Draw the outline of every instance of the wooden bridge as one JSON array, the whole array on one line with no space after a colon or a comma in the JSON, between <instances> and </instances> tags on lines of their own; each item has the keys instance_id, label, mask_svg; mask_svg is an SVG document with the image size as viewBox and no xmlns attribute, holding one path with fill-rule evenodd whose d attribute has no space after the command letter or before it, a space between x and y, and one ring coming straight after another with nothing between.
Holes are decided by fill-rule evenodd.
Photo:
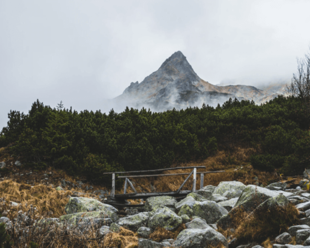
<instances>
[{"instance_id":1,"label":"wooden bridge","mask_svg":"<svg viewBox=\"0 0 310 248\"><path fill-rule=\"evenodd\" d=\"M213 171L197 172L197 169L206 168L205 166L197 166L193 167L178 167L161 169L151 170L128 171L114 172L108 172L103 174L112 174L112 187L111 194L105 202L119 208L124 207L133 207L142 206L145 204L130 204L126 203L126 199L145 199L149 197L156 196L173 196L179 199L183 198L188 194L196 191L197 174L200 174L200 188L204 188L204 176L205 174L225 172L224 170L217 171ZM187 177L181 185L177 191L169 192L163 192L141 193L137 192L129 178L141 178L152 177L175 176L179 175L187 175ZM115 194L115 174L127 174L123 176L116 176L119 178L125 178L124 190L124 194ZM128 174L135 173L139 174L142 173L153 173L166 171L173 170L178 170L180 169L192 169L191 173L176 173L166 174L128 175ZM184 186L191 176L193 176L193 183L192 190L182 190L183 186ZM135 193L127 193L128 184Z\"/></svg>"}]
</instances>

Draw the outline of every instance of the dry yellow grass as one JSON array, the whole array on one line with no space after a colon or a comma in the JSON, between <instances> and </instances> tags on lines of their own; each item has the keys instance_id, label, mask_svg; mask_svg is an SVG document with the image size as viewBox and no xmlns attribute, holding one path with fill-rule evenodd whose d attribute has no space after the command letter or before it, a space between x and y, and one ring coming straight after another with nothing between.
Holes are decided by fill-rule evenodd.
<instances>
[{"instance_id":1,"label":"dry yellow grass","mask_svg":"<svg viewBox=\"0 0 310 248\"><path fill-rule=\"evenodd\" d=\"M102 247L112 248L116 247L121 248L131 248L138 247L138 239L137 235L133 232L127 229L121 227L119 233L110 233L105 236L103 243L104 246Z\"/></svg>"},{"instance_id":2,"label":"dry yellow grass","mask_svg":"<svg viewBox=\"0 0 310 248\"><path fill-rule=\"evenodd\" d=\"M7 203L0 208L1 213L5 210L8 212L10 217L15 216L18 210L26 211L32 205L37 208L37 214L41 216L58 217L67 213L64 212L65 206L68 202L69 196L73 194L72 190L58 191L50 186L40 184L33 186L26 184L22 183L18 183L12 180L7 180L0 182L0 198L4 198ZM13 207L8 203L11 201L21 204L17 207ZM91 197L87 194L84 194L83 197Z\"/></svg>"}]
</instances>

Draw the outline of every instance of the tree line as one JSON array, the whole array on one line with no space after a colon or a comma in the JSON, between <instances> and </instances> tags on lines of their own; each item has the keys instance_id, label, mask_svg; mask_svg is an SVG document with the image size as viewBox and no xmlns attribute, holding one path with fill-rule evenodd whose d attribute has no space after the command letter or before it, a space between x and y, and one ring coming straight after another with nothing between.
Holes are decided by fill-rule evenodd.
<instances>
[{"instance_id":1,"label":"tree line","mask_svg":"<svg viewBox=\"0 0 310 248\"><path fill-rule=\"evenodd\" d=\"M258 106L252 101L241 101L230 99L221 106L213 107L204 104L201 108L188 108L184 110L170 110L160 113L144 109L139 110L127 107L123 112L117 113L112 110L107 114L99 111L86 111L79 112L63 108L51 108L38 100L33 103L28 114L12 111L8 115L9 121L0 134L0 147L8 145L12 155L23 162L24 166L37 170L44 169L49 166L61 169L72 175L80 175L96 183L109 182L109 178L102 175L105 171L152 169L168 167L177 162L198 161L208 157L223 149L233 149L238 146L257 148L257 154L253 155L251 161L253 166L258 169L271 171L277 168L286 173L300 173L309 163L309 119L305 113L306 109L301 98L292 96L288 98L280 96L265 104Z\"/></svg>"}]
</instances>

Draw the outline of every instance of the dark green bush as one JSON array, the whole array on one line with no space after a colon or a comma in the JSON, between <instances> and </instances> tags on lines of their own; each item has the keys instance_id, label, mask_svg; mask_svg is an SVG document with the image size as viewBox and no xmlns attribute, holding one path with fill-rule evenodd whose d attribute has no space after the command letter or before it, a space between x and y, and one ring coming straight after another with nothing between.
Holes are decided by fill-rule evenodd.
<instances>
[{"instance_id":1,"label":"dark green bush","mask_svg":"<svg viewBox=\"0 0 310 248\"><path fill-rule=\"evenodd\" d=\"M251 163L254 168L259 170L266 171L274 171L275 168L279 168L283 166L285 161L285 157L279 155L273 154L260 154L258 155L252 155L251 158Z\"/></svg>"},{"instance_id":2,"label":"dark green bush","mask_svg":"<svg viewBox=\"0 0 310 248\"><path fill-rule=\"evenodd\" d=\"M152 169L167 167L176 162L200 161L216 153L217 149L231 151L236 147L255 147L260 151L260 155L253 156L252 161L254 167L259 169L272 171L283 166L286 156L297 161L309 161L310 148L309 121L304 114L305 110L301 100L295 97L285 98L281 96L261 106L248 101L229 100L221 106L215 108L205 105L200 109L196 107L178 111L174 109L160 113L156 113L145 109L138 110L126 108L123 112L117 113L112 110L107 114L99 112L83 111L79 113L70 109L51 108L38 101L33 104L28 114L10 111L8 125L2 129L0 136L0 144L4 146L10 145L10 153L17 159L22 160L24 165L37 170L42 170L49 166L61 169L72 175L78 175L86 177L94 182L108 182L107 177L103 177L102 172L108 171ZM294 165L288 161L286 165L286 171L291 171ZM227 157L227 164L235 163L233 157Z\"/></svg>"}]
</instances>

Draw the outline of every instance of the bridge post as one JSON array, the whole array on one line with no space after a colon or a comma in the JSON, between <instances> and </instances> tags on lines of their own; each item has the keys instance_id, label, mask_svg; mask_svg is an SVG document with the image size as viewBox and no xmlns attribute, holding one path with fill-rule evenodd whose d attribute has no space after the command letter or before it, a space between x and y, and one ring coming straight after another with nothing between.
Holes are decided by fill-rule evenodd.
<instances>
[{"instance_id":1,"label":"bridge post","mask_svg":"<svg viewBox=\"0 0 310 248\"><path fill-rule=\"evenodd\" d=\"M196 190L196 176L197 168L194 168L193 179L193 187L192 191L195 192Z\"/></svg>"},{"instance_id":2,"label":"bridge post","mask_svg":"<svg viewBox=\"0 0 310 248\"><path fill-rule=\"evenodd\" d=\"M200 189L202 189L204 185L204 175L202 172L200 175Z\"/></svg>"},{"instance_id":3,"label":"bridge post","mask_svg":"<svg viewBox=\"0 0 310 248\"><path fill-rule=\"evenodd\" d=\"M115 173L113 173L112 176L112 184L111 197L114 198L115 194Z\"/></svg>"}]
</instances>

